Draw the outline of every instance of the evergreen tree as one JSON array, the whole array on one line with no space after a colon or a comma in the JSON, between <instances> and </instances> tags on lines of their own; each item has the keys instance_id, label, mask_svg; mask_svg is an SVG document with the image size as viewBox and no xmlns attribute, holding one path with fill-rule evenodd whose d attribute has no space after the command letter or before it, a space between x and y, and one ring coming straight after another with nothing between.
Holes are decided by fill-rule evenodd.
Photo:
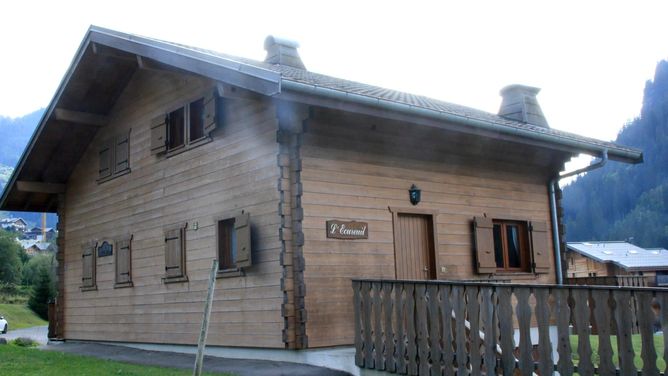
<instances>
[{"instance_id":1,"label":"evergreen tree","mask_svg":"<svg viewBox=\"0 0 668 376\"><path fill-rule=\"evenodd\" d=\"M37 283L33 287L28 303L29 308L42 318L48 321L48 304L55 296L55 287L49 271L42 268L39 272Z\"/></svg>"},{"instance_id":2,"label":"evergreen tree","mask_svg":"<svg viewBox=\"0 0 668 376\"><path fill-rule=\"evenodd\" d=\"M14 234L0 229L0 282L9 283L19 283L21 278L21 255L24 251L16 240Z\"/></svg>"}]
</instances>

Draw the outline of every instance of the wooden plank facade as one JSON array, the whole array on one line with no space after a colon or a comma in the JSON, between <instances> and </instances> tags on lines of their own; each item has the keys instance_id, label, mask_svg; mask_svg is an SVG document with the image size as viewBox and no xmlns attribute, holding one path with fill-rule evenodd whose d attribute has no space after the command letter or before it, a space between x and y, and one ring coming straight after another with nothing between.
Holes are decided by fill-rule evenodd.
<instances>
[{"instance_id":1,"label":"wooden plank facade","mask_svg":"<svg viewBox=\"0 0 668 376\"><path fill-rule=\"evenodd\" d=\"M555 265L548 184L572 155L603 150L614 159L637 162L643 157L635 150L550 130L546 124L536 125L405 94L312 74L304 70L293 43L267 47L272 52L263 63L232 59L201 50L93 27L89 33L2 197L2 209L57 211L59 215L58 300L55 306L56 336L66 339L173 344L196 344L212 258L220 261L208 338L208 345L300 349L353 344L360 331L354 327L352 278L490 280L532 284L555 283ZM326 222L364 224L363 236L327 237ZM426 317L436 317L437 311L418 310L417 326L408 326L405 334L426 340ZM455 312L477 309L464 306L464 290L452 290L462 298L453 302ZM279 51L288 51L293 66L284 66ZM413 293L397 299L410 307ZM479 312L485 320L492 314L488 307ZM46 189L20 190L28 184ZM411 186L421 191L409 199ZM375 304L390 297L373 296ZM458 326L450 337L468 329ZM270 37L267 43L286 43Z\"/></svg>"}]
</instances>

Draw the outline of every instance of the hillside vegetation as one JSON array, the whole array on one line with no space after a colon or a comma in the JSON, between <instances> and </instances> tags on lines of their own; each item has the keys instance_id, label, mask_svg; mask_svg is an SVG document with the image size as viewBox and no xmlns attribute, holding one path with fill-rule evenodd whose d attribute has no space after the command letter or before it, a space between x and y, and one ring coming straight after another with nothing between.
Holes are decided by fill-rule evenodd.
<instances>
[{"instance_id":1,"label":"hillside vegetation","mask_svg":"<svg viewBox=\"0 0 668 376\"><path fill-rule=\"evenodd\" d=\"M44 110L40 109L24 116L16 118L12 118L0 116L0 192L4 189L30 138L43 114ZM41 213L15 212L0 212L0 218L7 217L20 217L27 221L30 226L41 226ZM57 219L55 215L51 214L47 216L47 227L55 227Z\"/></svg>"},{"instance_id":2,"label":"hillside vegetation","mask_svg":"<svg viewBox=\"0 0 668 376\"><path fill-rule=\"evenodd\" d=\"M646 83L642 110L640 116L624 126L620 131L615 141L620 144L641 149L644 155L644 164L632 165L610 162L603 168L589 173L564 188L564 202L566 233L566 240L571 241L602 240L624 240L632 238L631 242L643 247L659 247L668 248L668 61L661 61L657 66L654 79Z\"/></svg>"}]
</instances>

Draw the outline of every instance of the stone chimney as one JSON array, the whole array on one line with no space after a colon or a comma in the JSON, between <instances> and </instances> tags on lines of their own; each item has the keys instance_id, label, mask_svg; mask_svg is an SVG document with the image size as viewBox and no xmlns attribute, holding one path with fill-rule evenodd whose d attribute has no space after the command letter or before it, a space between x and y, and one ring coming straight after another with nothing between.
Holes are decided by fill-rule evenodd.
<instances>
[{"instance_id":1,"label":"stone chimney","mask_svg":"<svg viewBox=\"0 0 668 376\"><path fill-rule=\"evenodd\" d=\"M522 122L546 128L550 128L537 101L536 97L540 90L540 88L514 84L504 87L500 93L503 99L498 115L505 118Z\"/></svg>"},{"instance_id":2,"label":"stone chimney","mask_svg":"<svg viewBox=\"0 0 668 376\"><path fill-rule=\"evenodd\" d=\"M268 36L265 40L264 47L267 52L267 55L264 61L273 64L279 64L302 69L306 69L297 51L299 46L297 42L286 39L274 37L275 36Z\"/></svg>"}]
</instances>

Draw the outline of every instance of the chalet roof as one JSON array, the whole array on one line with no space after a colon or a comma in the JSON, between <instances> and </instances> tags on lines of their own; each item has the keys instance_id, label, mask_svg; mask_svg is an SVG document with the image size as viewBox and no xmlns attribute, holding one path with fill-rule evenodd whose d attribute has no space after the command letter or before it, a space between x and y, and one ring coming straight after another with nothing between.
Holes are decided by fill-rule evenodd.
<instances>
[{"instance_id":1,"label":"chalet roof","mask_svg":"<svg viewBox=\"0 0 668 376\"><path fill-rule=\"evenodd\" d=\"M111 108L137 69L154 68L186 72L207 77L224 84L280 100L291 101L382 117L391 117L442 128L494 138L503 138L572 155L583 153L599 156L606 152L610 159L633 163L642 162L642 153L638 150L557 130L516 121L482 111L417 95L327 76L291 66L275 64L227 55L212 51L91 26L21 158L0 199L0 210L10 210L52 212L56 209L59 194L64 193L66 183L73 169L100 127L106 125Z\"/></svg>"},{"instance_id":2,"label":"chalet roof","mask_svg":"<svg viewBox=\"0 0 668 376\"><path fill-rule=\"evenodd\" d=\"M571 242L567 243L567 250L575 252L601 263L612 263L628 271L659 270L668 270L668 251L664 249L645 249L623 241L610 241L606 242Z\"/></svg>"}]
</instances>

